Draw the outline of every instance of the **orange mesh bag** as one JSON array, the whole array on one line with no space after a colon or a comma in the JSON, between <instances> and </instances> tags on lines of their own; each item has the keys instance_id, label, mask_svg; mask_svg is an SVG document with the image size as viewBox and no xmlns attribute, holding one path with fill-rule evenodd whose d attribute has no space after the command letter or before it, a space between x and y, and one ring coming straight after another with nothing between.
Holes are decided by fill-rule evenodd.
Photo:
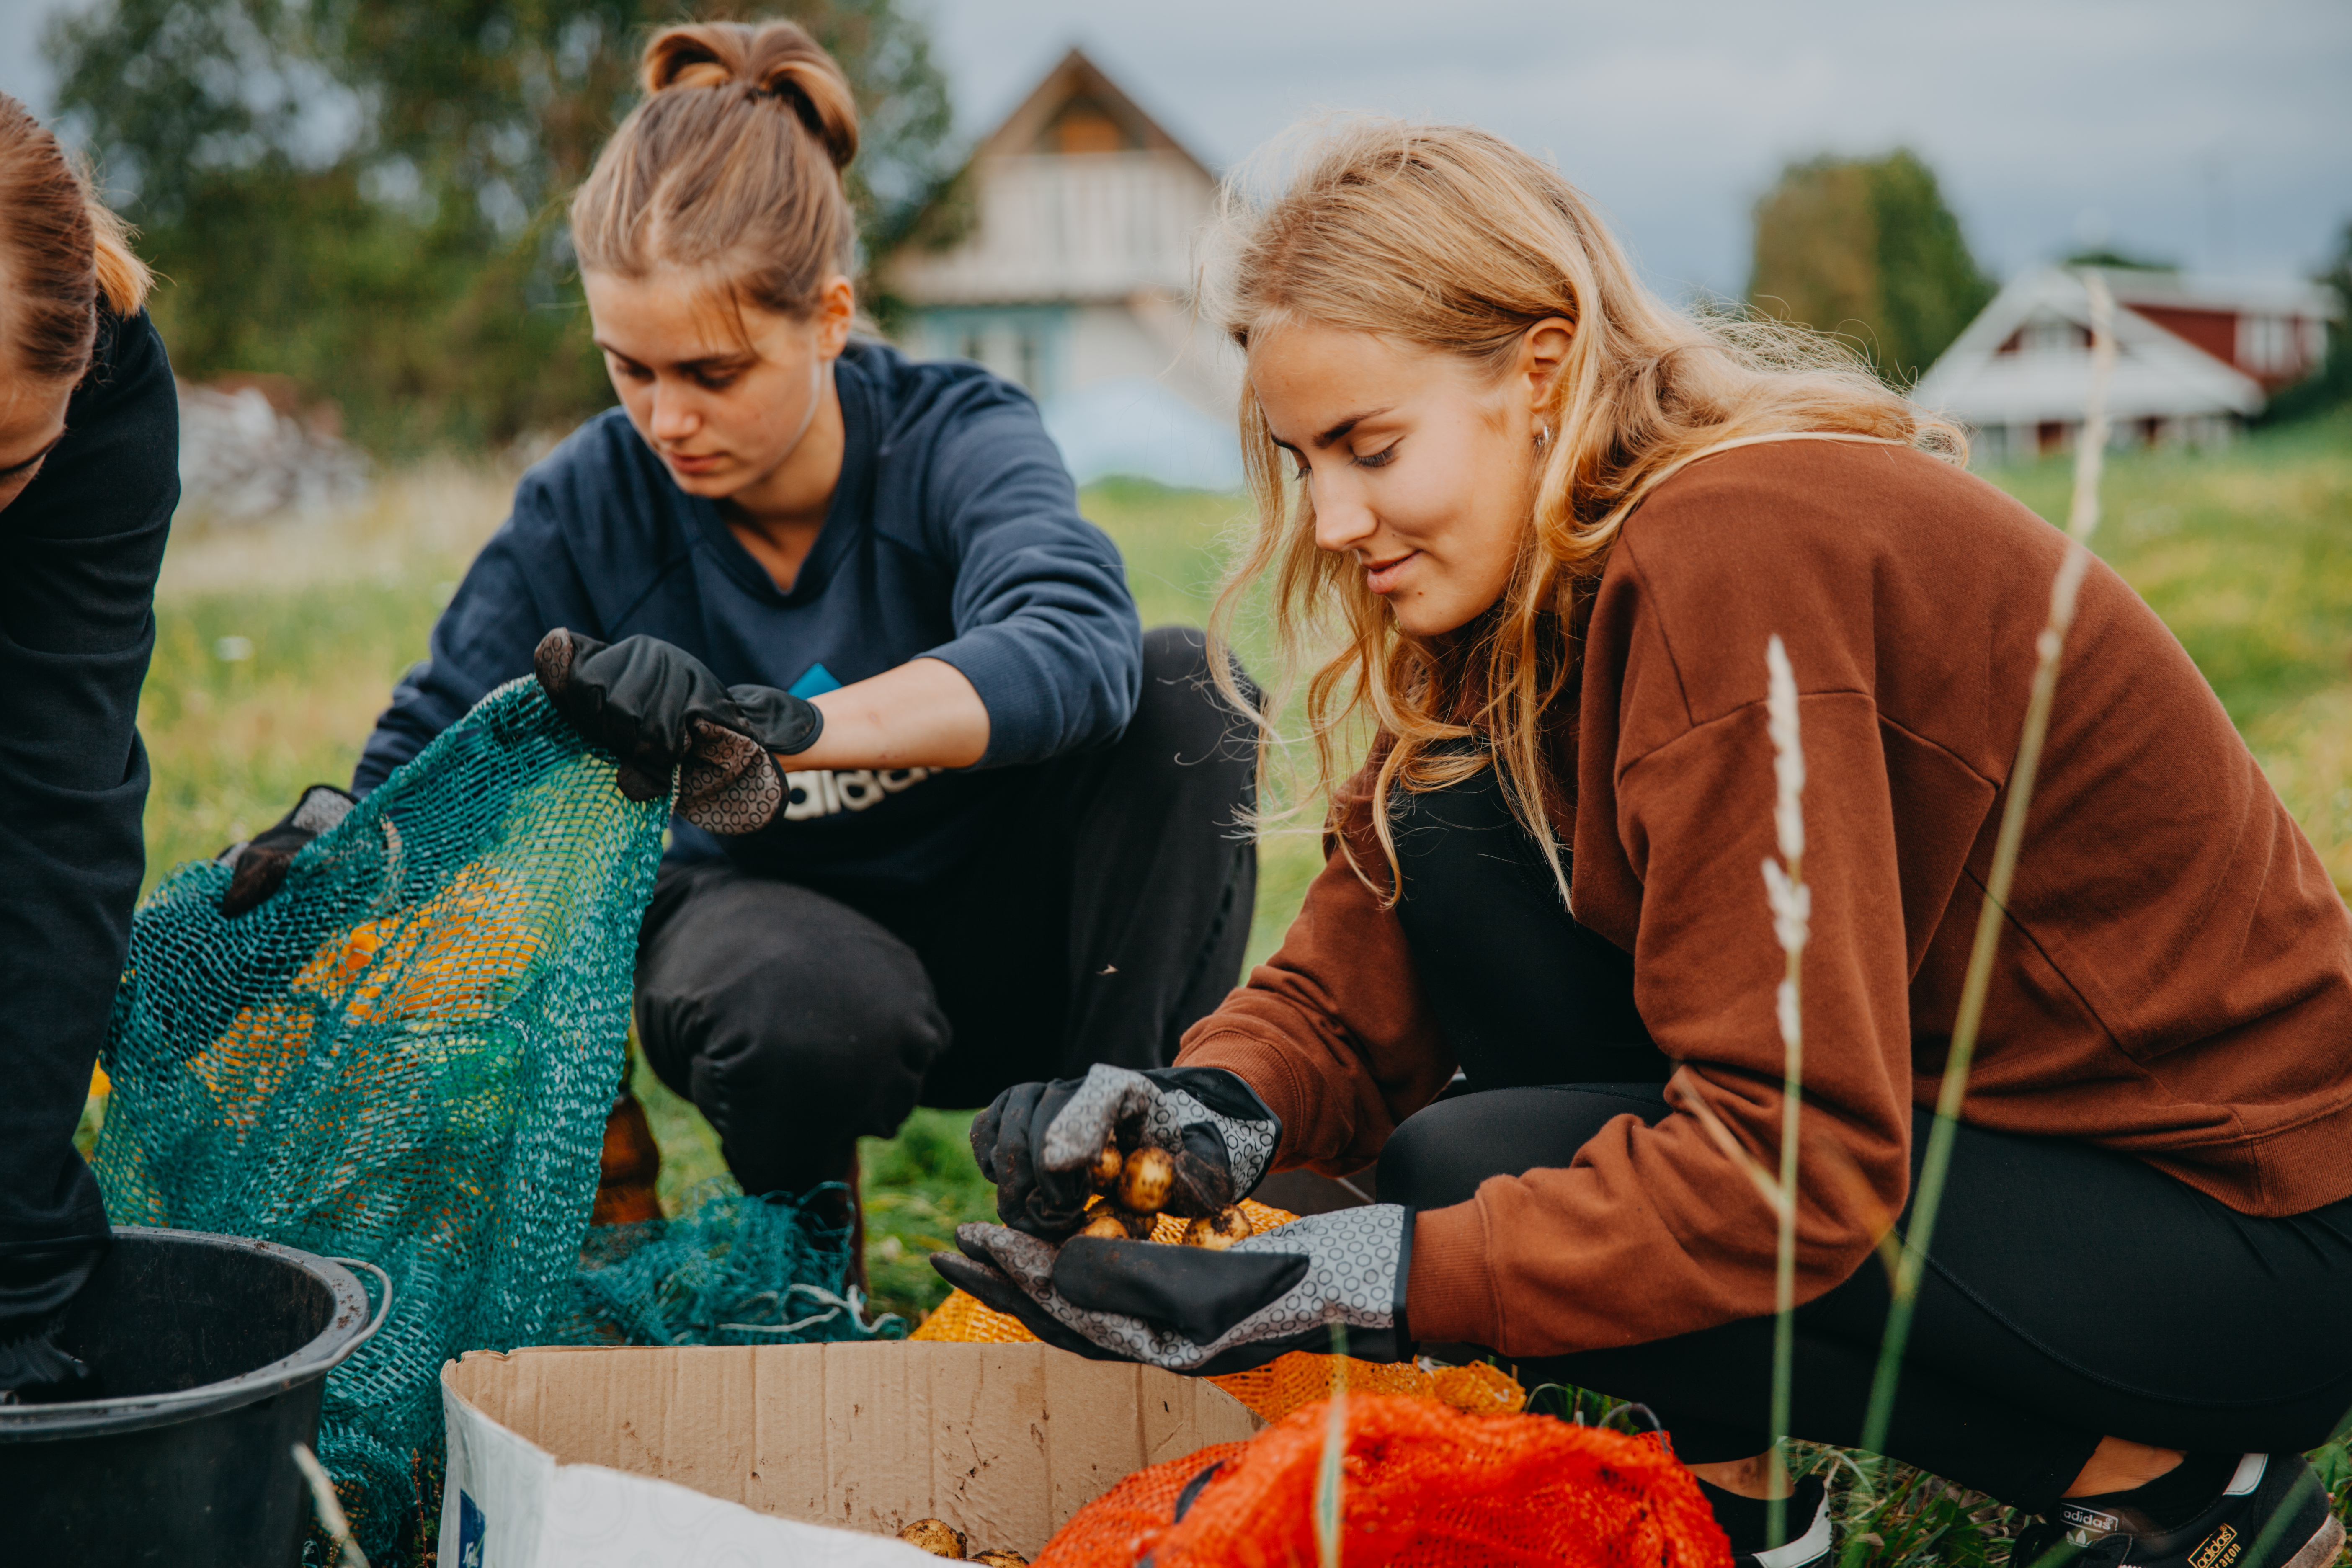
<instances>
[{"instance_id":1,"label":"orange mesh bag","mask_svg":"<svg viewBox=\"0 0 2352 1568\"><path fill-rule=\"evenodd\" d=\"M1258 1367L1209 1379L1266 1422L1277 1422L1305 1405L1330 1397L1336 1385L1349 1394L1383 1394L1427 1399L1438 1398L1433 1375L1411 1363L1381 1363L1304 1352L1293 1352Z\"/></svg>"},{"instance_id":2,"label":"orange mesh bag","mask_svg":"<svg viewBox=\"0 0 2352 1568\"><path fill-rule=\"evenodd\" d=\"M1696 1483L1660 1435L1636 1436L1538 1417L1464 1415L1428 1400L1371 1394L1347 1401L1340 1497L1340 1562L1411 1568L1470 1568L1474 1565L1564 1564L1578 1568L1729 1568L1729 1549ZM1318 1475L1330 1424L1328 1405L1308 1405L1244 1445L1227 1445L1139 1473L1079 1511L1037 1558L1035 1568L1135 1568L1147 1555L1153 1568L1313 1568L1319 1561L1314 1525ZM1180 1522L1174 1519L1176 1497L1220 1460Z\"/></svg>"},{"instance_id":3,"label":"orange mesh bag","mask_svg":"<svg viewBox=\"0 0 2352 1568\"><path fill-rule=\"evenodd\" d=\"M1054 1537L1032 1565L1038 1568L1132 1568L1158 1538L1170 1530L1181 1492L1213 1468L1231 1465L1253 1446L1248 1442L1213 1445L1180 1458L1156 1465L1129 1475L1078 1511Z\"/></svg>"}]
</instances>

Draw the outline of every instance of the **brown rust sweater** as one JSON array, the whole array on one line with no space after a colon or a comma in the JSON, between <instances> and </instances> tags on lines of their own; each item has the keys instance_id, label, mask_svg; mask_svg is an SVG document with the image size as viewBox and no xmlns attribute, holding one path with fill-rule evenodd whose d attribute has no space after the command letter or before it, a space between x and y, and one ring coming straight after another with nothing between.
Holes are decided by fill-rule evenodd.
<instances>
[{"instance_id":1,"label":"brown rust sweater","mask_svg":"<svg viewBox=\"0 0 2352 1568\"><path fill-rule=\"evenodd\" d=\"M1802 965L1806 1089L1800 1177L1799 1300L1820 1295L1858 1267L1906 1199L1911 1107L1935 1101L2063 536L1986 483L1907 448L1813 440L1748 447L1702 459L1665 483L1627 523L1600 585L1583 656L1576 737L1558 751L1576 918L1633 954L1637 1005L1676 1070L1660 1124L1617 1118L1565 1168L1486 1181L1472 1203L1418 1215L1408 1300L1414 1333L1535 1356L1658 1339L1771 1310L1775 1227L1754 1186L1687 1107L1700 1098L1759 1163L1776 1164L1782 1066L1772 997L1781 969L1759 868L1772 847L1764 646L1776 631L1786 642L1801 691L1811 937ZM2294 1215L2352 1194L2352 917L2200 673L2161 622L2108 568L2094 564L2062 663L2054 711L1963 1116L1985 1128L2084 1140L2129 1152L2248 1215ZM1397 920L1335 853L1276 953L1186 1037L1180 1060L1240 1073L1283 1119L1277 1166L1358 1170L1453 1072ZM1338 816L1376 866L1359 775Z\"/></svg>"}]
</instances>

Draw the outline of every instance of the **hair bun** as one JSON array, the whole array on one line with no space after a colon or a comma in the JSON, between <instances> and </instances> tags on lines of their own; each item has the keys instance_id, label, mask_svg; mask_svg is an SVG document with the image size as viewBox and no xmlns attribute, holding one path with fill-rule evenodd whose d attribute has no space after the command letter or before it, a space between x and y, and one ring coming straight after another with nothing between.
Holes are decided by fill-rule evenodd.
<instances>
[{"instance_id":1,"label":"hair bun","mask_svg":"<svg viewBox=\"0 0 2352 1568\"><path fill-rule=\"evenodd\" d=\"M640 75L649 96L676 89L724 88L734 84L752 94L772 98L792 111L824 148L835 170L845 169L857 151L859 133L857 112L848 81L835 60L798 25L782 20L755 25L722 22L683 25L664 30L647 44Z\"/></svg>"},{"instance_id":2,"label":"hair bun","mask_svg":"<svg viewBox=\"0 0 2352 1568\"><path fill-rule=\"evenodd\" d=\"M807 54L774 59L761 74L759 89L785 101L825 148L836 170L845 170L858 149L859 136L857 115L850 87L834 61L809 42Z\"/></svg>"}]
</instances>

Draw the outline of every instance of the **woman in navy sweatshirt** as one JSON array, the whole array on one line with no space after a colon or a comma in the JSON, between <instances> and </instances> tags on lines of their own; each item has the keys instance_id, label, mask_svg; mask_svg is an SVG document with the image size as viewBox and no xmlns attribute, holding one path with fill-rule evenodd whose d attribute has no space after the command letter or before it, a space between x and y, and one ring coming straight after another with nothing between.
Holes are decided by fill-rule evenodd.
<instances>
[{"instance_id":1,"label":"woman in navy sweatshirt","mask_svg":"<svg viewBox=\"0 0 2352 1568\"><path fill-rule=\"evenodd\" d=\"M1249 802L1251 759L1210 694L1201 638L1176 628L1141 635L1116 547L1077 513L1074 487L1025 393L969 363L919 363L852 333L851 216L839 175L856 148L856 112L839 68L795 26L673 27L647 46L645 100L619 130L574 201L572 221L595 335L624 406L589 421L520 481L510 519L481 552L365 748L353 789L370 790L496 685L535 669L589 735L636 763L646 794L667 787L699 722L751 742L757 811L698 812L688 790L644 931L636 977L639 1037L656 1072L705 1111L745 1190L799 1192L850 1174L857 1136L892 1134L914 1105L979 1106L1010 1083L1082 1073L1094 1061L1155 1067L1236 980L1253 901L1255 854L1235 821ZM310 832L290 823L247 852L248 898ZM311 826L340 802L310 801Z\"/></svg>"}]
</instances>

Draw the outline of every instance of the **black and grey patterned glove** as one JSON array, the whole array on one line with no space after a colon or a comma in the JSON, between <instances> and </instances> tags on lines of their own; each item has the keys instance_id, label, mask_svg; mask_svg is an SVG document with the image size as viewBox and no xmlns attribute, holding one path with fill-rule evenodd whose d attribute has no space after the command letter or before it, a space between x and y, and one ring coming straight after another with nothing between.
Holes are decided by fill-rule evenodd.
<instances>
[{"instance_id":1,"label":"black and grey patterned glove","mask_svg":"<svg viewBox=\"0 0 2352 1568\"><path fill-rule=\"evenodd\" d=\"M684 650L654 637L637 635L611 645L558 627L543 637L534 654L534 671L548 697L584 739L613 752L620 763L618 784L632 800L653 800L667 792L677 771L678 815L714 834L739 835L756 831L773 820L784 803L785 784L772 753L794 754L814 745L823 731L823 712L808 701L780 689L754 685L723 686L709 669Z\"/></svg>"},{"instance_id":2,"label":"black and grey patterned glove","mask_svg":"<svg viewBox=\"0 0 2352 1568\"><path fill-rule=\"evenodd\" d=\"M998 1214L1006 1225L1048 1240L1068 1237L1083 1226L1094 1161L1114 1137L1124 1152L1149 1144L1174 1155L1177 1180L1167 1210L1189 1217L1211 1215L1245 1196L1266 1173L1281 1132L1280 1121L1243 1079L1223 1068L1181 1068L1139 1071L1096 1063L1084 1079L1020 1084L1002 1093L971 1124L971 1143L982 1173L998 1185Z\"/></svg>"},{"instance_id":3,"label":"black and grey patterned glove","mask_svg":"<svg viewBox=\"0 0 2352 1568\"><path fill-rule=\"evenodd\" d=\"M338 825L354 805L354 797L335 786L320 784L307 787L293 809L264 833L225 848L215 859L233 868L232 881L221 899L220 910L225 917L236 918L268 900L284 884L292 858L319 836Z\"/></svg>"},{"instance_id":4,"label":"black and grey patterned glove","mask_svg":"<svg viewBox=\"0 0 2352 1568\"><path fill-rule=\"evenodd\" d=\"M1412 1354L1405 1307L1412 1211L1391 1204L1307 1216L1221 1250L1079 1237L1058 1247L1003 1226L968 1223L958 1229L960 1254L932 1254L938 1272L994 1310L1016 1316L1042 1341L1091 1358L1140 1362L1188 1374L1220 1375L1262 1364L1293 1350L1328 1351L1333 1323L1347 1328L1346 1353L1361 1360L1401 1361Z\"/></svg>"}]
</instances>

